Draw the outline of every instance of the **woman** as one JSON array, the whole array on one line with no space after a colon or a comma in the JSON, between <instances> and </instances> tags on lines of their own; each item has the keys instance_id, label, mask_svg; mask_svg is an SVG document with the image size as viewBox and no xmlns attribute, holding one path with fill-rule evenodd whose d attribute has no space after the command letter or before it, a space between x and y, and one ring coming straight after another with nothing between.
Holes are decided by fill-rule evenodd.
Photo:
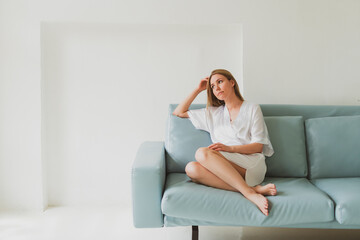
<instances>
[{"instance_id":1,"label":"woman","mask_svg":"<svg viewBox=\"0 0 360 240\"><path fill-rule=\"evenodd\" d=\"M195 156L196 162L191 162L186 165L185 171L192 181L198 183L221 189L240 192L260 209L264 215L268 216L268 199L263 195L276 195L277 191L275 185L271 183L264 186L259 185L264 179L266 171L265 156L270 156L274 153L273 148L269 139L267 128L259 105L244 100L240 93L238 85L235 79L229 71L222 69L217 69L212 72L210 76L201 80L197 88L174 110L173 115L184 118L189 118L193 125L198 129L209 131L213 144L207 147L199 148L196 152ZM208 103L206 108L191 110L187 110L198 94L207 88Z\"/></svg>"}]
</instances>

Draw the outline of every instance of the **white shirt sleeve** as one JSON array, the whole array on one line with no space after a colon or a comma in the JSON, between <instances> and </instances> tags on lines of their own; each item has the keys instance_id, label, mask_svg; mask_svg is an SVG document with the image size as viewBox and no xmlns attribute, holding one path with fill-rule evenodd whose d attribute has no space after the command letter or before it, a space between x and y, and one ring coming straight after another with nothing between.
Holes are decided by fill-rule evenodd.
<instances>
[{"instance_id":1,"label":"white shirt sleeve","mask_svg":"<svg viewBox=\"0 0 360 240\"><path fill-rule=\"evenodd\" d=\"M253 113L250 131L251 137L251 143L260 143L266 145L267 145L271 144L269 138L267 129L263 116L260 106L257 103L255 109Z\"/></svg>"},{"instance_id":2,"label":"white shirt sleeve","mask_svg":"<svg viewBox=\"0 0 360 240\"><path fill-rule=\"evenodd\" d=\"M188 110L188 112L189 118L192 123L196 129L204 130L205 131L210 132L208 124L207 114L206 111L207 111L206 108L200 108L202 109L198 109Z\"/></svg>"}]
</instances>

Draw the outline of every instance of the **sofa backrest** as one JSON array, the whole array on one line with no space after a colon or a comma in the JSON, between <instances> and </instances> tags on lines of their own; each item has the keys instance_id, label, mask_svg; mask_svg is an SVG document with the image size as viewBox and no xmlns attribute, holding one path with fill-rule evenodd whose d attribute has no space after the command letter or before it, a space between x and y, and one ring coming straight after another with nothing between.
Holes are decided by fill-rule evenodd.
<instances>
[{"instance_id":1,"label":"sofa backrest","mask_svg":"<svg viewBox=\"0 0 360 240\"><path fill-rule=\"evenodd\" d=\"M165 139L166 160L167 166L167 172L185 172L185 167L188 162L195 161L195 154L196 150L200 147L206 147L211 144L211 140L208 132L196 129L188 118L180 118L176 116L172 115L172 113L175 109L177 105L171 104L169 108L169 114L167 124ZM204 107L204 105L196 104L192 104L189 109L196 109Z\"/></svg>"},{"instance_id":2,"label":"sofa backrest","mask_svg":"<svg viewBox=\"0 0 360 240\"><path fill-rule=\"evenodd\" d=\"M311 171L309 177L311 179L322 178L345 177L360 177L360 116L339 116L335 117L314 118L306 120L306 131L308 147L309 164Z\"/></svg>"},{"instance_id":3,"label":"sofa backrest","mask_svg":"<svg viewBox=\"0 0 360 240\"><path fill-rule=\"evenodd\" d=\"M310 157L307 153L306 148L308 138L306 128L311 126L303 123L310 119L339 116L343 116L360 115L360 106L303 105L267 104L260 104L269 133L270 140L274 148L274 155L266 159L268 169L267 176L290 177L305 177L309 174L315 178L323 175L319 174L312 174L318 171L319 165L324 164L323 159L317 158L322 153L318 150L316 153L310 152ZM212 143L208 132L195 129L189 119L185 118L181 118L171 115L178 104L171 104L169 107L169 113L165 138L165 143L167 167L167 172L185 172L185 167L188 162L195 161L195 152L200 147L206 147ZM205 107L205 104L192 104L189 109L196 109ZM312 145L317 142L312 141ZM330 172L333 170L326 170Z\"/></svg>"}]
</instances>

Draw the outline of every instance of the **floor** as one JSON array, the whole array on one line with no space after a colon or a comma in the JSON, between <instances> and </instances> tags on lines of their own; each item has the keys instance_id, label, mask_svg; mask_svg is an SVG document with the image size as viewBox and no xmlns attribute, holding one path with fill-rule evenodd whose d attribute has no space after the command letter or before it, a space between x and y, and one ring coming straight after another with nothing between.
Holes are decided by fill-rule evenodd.
<instances>
[{"instance_id":1,"label":"floor","mask_svg":"<svg viewBox=\"0 0 360 240\"><path fill-rule=\"evenodd\" d=\"M113 206L114 207L95 207L56 207L48 208L45 212L41 213L6 211L0 211L0 240L70 240L74 239L79 240L126 240L124 239L170 240L191 239L191 227L160 228L152 229L135 229L132 225L132 216L131 209ZM319 240L324 239L328 240L333 239L360 239L360 230L328 230L306 229L263 228L253 227L205 227L201 226L199 229L200 234L199 236L200 240L213 240L217 239L228 240L252 240L263 239L270 240L295 239Z\"/></svg>"}]
</instances>

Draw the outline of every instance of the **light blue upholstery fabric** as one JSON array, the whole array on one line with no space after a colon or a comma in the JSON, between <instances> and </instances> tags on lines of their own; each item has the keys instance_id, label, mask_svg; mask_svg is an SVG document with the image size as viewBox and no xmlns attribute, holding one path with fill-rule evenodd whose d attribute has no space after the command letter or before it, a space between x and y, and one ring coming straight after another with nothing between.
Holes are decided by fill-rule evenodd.
<instances>
[{"instance_id":1,"label":"light blue upholstery fabric","mask_svg":"<svg viewBox=\"0 0 360 240\"><path fill-rule=\"evenodd\" d=\"M306 127L307 146L309 158L310 177L311 179L318 178L341 177L360 177L360 149L359 145L360 135L360 116L343 116L339 117L332 117L308 119L305 123Z\"/></svg>"},{"instance_id":2,"label":"light blue upholstery fabric","mask_svg":"<svg viewBox=\"0 0 360 240\"><path fill-rule=\"evenodd\" d=\"M312 183L326 193L332 198L336 205L335 212L335 217L337 221L341 224L347 224L360 225L360 190L360 178L329 178L327 179L317 179L311 180Z\"/></svg>"},{"instance_id":3,"label":"light blue upholstery fabric","mask_svg":"<svg viewBox=\"0 0 360 240\"><path fill-rule=\"evenodd\" d=\"M264 119L268 129L271 143L272 143L274 149L274 153L270 158L266 158L267 172L266 176L273 177L307 177L307 161L306 157L305 134L303 116L266 116Z\"/></svg>"},{"instance_id":4,"label":"light blue upholstery fabric","mask_svg":"<svg viewBox=\"0 0 360 240\"><path fill-rule=\"evenodd\" d=\"M333 203L329 197L310 183L306 178L266 178L264 184L271 182L277 186L278 192L278 196L268 196L270 207L270 211L269 216L265 216L256 206L239 193L217 189L194 183L190 181L186 174L176 173L168 174L162 205L162 210L165 215L173 217L183 218L227 224L250 226L273 226L317 222L325 222L334 220L334 207Z\"/></svg>"},{"instance_id":5,"label":"light blue upholstery fabric","mask_svg":"<svg viewBox=\"0 0 360 240\"><path fill-rule=\"evenodd\" d=\"M336 116L347 116L360 115L360 106L331 105L304 105L282 104L260 104L262 111L264 116L303 116L304 120L311 118L316 118Z\"/></svg>"},{"instance_id":6,"label":"light blue upholstery fabric","mask_svg":"<svg viewBox=\"0 0 360 240\"><path fill-rule=\"evenodd\" d=\"M165 159L164 142L144 142L139 148L134 162L132 168L132 189L133 211L133 216L134 226L139 228L163 227L163 215L161 211L161 202L165 181L166 172Z\"/></svg>"},{"instance_id":7,"label":"light blue upholstery fabric","mask_svg":"<svg viewBox=\"0 0 360 240\"><path fill-rule=\"evenodd\" d=\"M195 129L189 119L185 118L181 118L172 115L173 109L174 111L174 106L170 104L165 141L167 168L168 172L176 172L185 173L185 167L188 162L195 161L195 153L198 148L202 147L206 147L210 145L211 141L209 133L205 131ZM201 105L192 105L189 109L196 109L202 107Z\"/></svg>"},{"instance_id":8,"label":"light blue upholstery fabric","mask_svg":"<svg viewBox=\"0 0 360 240\"><path fill-rule=\"evenodd\" d=\"M359 210L354 203L354 199L360 199L356 191L350 191L359 187L359 179L353 178L314 179L312 185L306 178L277 178L283 174L289 174L282 171L278 158L280 153L282 161L289 157L289 153L282 153L280 145L290 141L301 146L300 141L296 141L290 137L297 138L301 132L298 127L299 116L303 116L303 121L307 119L306 137L312 135L312 143L306 142L306 147L312 148L312 156L316 156L308 166L311 177L338 176L359 176L359 154L354 149L359 150L358 145L350 149L341 145L349 139L355 139L350 144L356 143L359 139L357 133L359 126L356 118L346 118L346 116L360 116L360 106L260 104L269 132L270 138L274 147L276 160L268 157L268 174L275 177L266 177L264 184L271 181L277 185L278 195L268 197L270 204L270 216L264 216L257 207L238 193L212 188L190 182L188 178L184 173L184 169L187 163L194 160L195 151L200 147L211 145L210 137L207 132L196 130L188 119L182 119L171 115L177 104L171 104L169 108L169 115L166 132L165 143L159 142L146 142L140 147L133 166L132 180L133 213L135 227L187 226L192 225L237 226L265 226L303 228L327 228L360 229L360 225L358 220ZM342 166L334 166L337 162L330 162L333 167L329 169L329 160L318 154L316 147L319 142L320 148L335 152L335 158L342 156ZM336 128L329 122L316 122L316 118L336 117L340 116L336 123ZM300 163L296 172L289 164L286 168L292 174L305 174ZM193 104L189 109L203 108L206 104ZM336 130L340 127L346 129L346 135ZM353 125L350 132L347 125ZM291 158L286 164L295 161ZM281 135L287 133L288 139ZM166 190L163 184L166 178ZM301 154L296 153L297 157L301 158ZM295 118L285 119L291 115ZM336 133L335 137L328 132ZM338 145L332 145L334 140ZM319 139L326 140L320 143ZM334 157L326 152L329 157ZM328 129L322 129L326 125ZM293 131L290 135L287 131ZM281 118L272 118L276 116Z\"/></svg>"}]
</instances>

